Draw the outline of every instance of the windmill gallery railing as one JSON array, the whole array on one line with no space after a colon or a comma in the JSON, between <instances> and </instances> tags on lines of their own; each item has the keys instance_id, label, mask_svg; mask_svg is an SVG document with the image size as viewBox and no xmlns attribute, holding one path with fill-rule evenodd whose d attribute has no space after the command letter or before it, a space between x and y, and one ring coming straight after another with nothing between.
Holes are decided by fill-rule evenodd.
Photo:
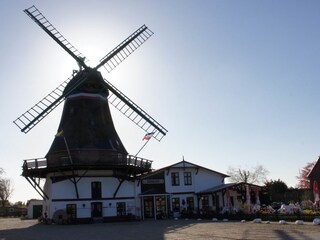
<instances>
[{"instance_id":1,"label":"windmill gallery railing","mask_svg":"<svg viewBox=\"0 0 320 240\"><path fill-rule=\"evenodd\" d=\"M62 169L64 168L73 167L79 170L79 167L84 168L89 167L87 168L97 167L100 169L111 166L114 168L120 167L130 167L142 169L145 171L150 171L151 169L152 161L138 157L130 155L125 156L121 154L110 154L107 159L100 159L95 161L85 162L80 161L72 160L72 156L70 157L62 156L57 159L60 161L52 161L48 162L46 158L28 159L24 160L23 167L23 171L25 174L30 171L48 170L51 168L58 168Z\"/></svg>"}]
</instances>

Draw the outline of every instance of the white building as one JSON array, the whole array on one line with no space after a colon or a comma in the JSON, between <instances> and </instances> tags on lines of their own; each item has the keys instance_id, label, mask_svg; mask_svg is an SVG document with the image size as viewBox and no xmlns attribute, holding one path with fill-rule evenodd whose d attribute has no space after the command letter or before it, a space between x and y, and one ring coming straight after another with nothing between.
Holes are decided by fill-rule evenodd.
<instances>
[{"instance_id":1,"label":"white building","mask_svg":"<svg viewBox=\"0 0 320 240\"><path fill-rule=\"evenodd\" d=\"M207 195L199 196L197 193L213 187L223 185L227 175L209 169L183 160L183 161L177 163L155 171L142 178L141 183L142 217L145 218L154 218L179 217L181 213L192 213L196 214L204 211L215 210L221 201L222 197L222 193L217 194L216 201Z\"/></svg>"},{"instance_id":2,"label":"white building","mask_svg":"<svg viewBox=\"0 0 320 240\"><path fill-rule=\"evenodd\" d=\"M154 171L135 179L126 179L112 176L108 170L99 170L77 171L76 181L69 177L64 177L63 174L52 173L46 174L46 183L40 191L45 198L43 211L47 213L48 217L57 222L83 222L106 221L114 221L136 219L160 219L181 217L184 213L189 216L202 214L205 215L219 213L226 209L234 208L239 209L242 203L247 201L246 192L246 184L225 183L225 179L228 175L188 162L183 160L172 165ZM256 200L258 186L251 185L251 189L249 193L249 199L253 204Z\"/></svg>"},{"instance_id":3,"label":"white building","mask_svg":"<svg viewBox=\"0 0 320 240\"><path fill-rule=\"evenodd\" d=\"M23 174L26 178L44 199L43 210L43 215L57 222L65 223L80 222L107 221L131 219L134 215L137 219L141 217L140 199L139 198L140 193L139 180L132 176L132 171L138 172L140 171L145 172L145 168L150 168L151 164L148 160L144 160L140 158L132 158L128 157L126 162L122 161L112 169L104 163L91 166L85 165L78 169L73 168L74 165L66 165L64 170L61 166L55 169L46 166L45 160L25 160L23 168ZM43 185L39 184L41 179L45 180Z\"/></svg>"},{"instance_id":4,"label":"white building","mask_svg":"<svg viewBox=\"0 0 320 240\"><path fill-rule=\"evenodd\" d=\"M43 210L44 202L43 200L31 199L33 200L29 200L27 204L27 218L32 219L36 219L42 216L43 214Z\"/></svg>"}]
</instances>

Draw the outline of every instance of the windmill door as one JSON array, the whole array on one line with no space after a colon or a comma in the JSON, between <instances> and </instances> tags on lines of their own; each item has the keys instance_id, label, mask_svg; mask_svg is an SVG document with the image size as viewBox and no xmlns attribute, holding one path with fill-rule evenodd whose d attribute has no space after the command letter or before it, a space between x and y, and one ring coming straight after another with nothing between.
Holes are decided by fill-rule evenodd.
<instances>
[{"instance_id":1,"label":"windmill door","mask_svg":"<svg viewBox=\"0 0 320 240\"><path fill-rule=\"evenodd\" d=\"M66 210L70 223L75 223L77 218L77 205L75 204L67 204L66 206Z\"/></svg>"},{"instance_id":2,"label":"windmill door","mask_svg":"<svg viewBox=\"0 0 320 240\"><path fill-rule=\"evenodd\" d=\"M94 218L102 218L102 203L100 202L94 202L92 203L91 204L91 217Z\"/></svg>"}]
</instances>

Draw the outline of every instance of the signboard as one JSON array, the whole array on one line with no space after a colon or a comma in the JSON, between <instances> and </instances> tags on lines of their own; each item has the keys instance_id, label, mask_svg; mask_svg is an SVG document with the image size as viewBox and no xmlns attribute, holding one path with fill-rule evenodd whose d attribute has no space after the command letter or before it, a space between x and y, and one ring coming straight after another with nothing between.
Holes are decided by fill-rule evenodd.
<instances>
[{"instance_id":1,"label":"signboard","mask_svg":"<svg viewBox=\"0 0 320 240\"><path fill-rule=\"evenodd\" d=\"M143 181L142 179L142 184L164 184L164 179L144 179Z\"/></svg>"}]
</instances>

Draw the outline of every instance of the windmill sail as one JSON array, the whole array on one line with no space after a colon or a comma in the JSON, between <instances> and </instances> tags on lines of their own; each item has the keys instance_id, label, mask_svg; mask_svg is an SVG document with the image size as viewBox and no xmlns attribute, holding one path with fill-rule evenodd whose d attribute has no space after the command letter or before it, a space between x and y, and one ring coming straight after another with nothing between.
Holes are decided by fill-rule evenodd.
<instances>
[{"instance_id":1,"label":"windmill sail","mask_svg":"<svg viewBox=\"0 0 320 240\"><path fill-rule=\"evenodd\" d=\"M108 86L110 93L108 97L108 101L118 110L146 132L154 132L153 137L159 141L165 136L168 131L160 124L131 100L118 89L105 79L104 79Z\"/></svg>"},{"instance_id":2,"label":"windmill sail","mask_svg":"<svg viewBox=\"0 0 320 240\"><path fill-rule=\"evenodd\" d=\"M75 88L81 84L86 80L85 76L79 79L75 85L73 85L73 88L66 92L64 90L66 86L75 76L71 76L36 104L20 116L15 120L13 122L19 127L22 132L27 133L45 117L58 106L71 91Z\"/></svg>"},{"instance_id":3,"label":"windmill sail","mask_svg":"<svg viewBox=\"0 0 320 240\"><path fill-rule=\"evenodd\" d=\"M77 61L79 65L86 68L87 67L84 62L85 56L78 51L68 40L63 37L60 33L45 17L35 6L33 6L23 11L35 22L50 36L66 51Z\"/></svg>"},{"instance_id":4,"label":"windmill sail","mask_svg":"<svg viewBox=\"0 0 320 240\"><path fill-rule=\"evenodd\" d=\"M153 32L144 25L141 27L132 34L122 42L105 56L100 60L100 64L98 64L94 69L98 69L102 66L104 66L108 73L110 72L118 65L127 57L146 41L148 39L153 35Z\"/></svg>"},{"instance_id":5,"label":"windmill sail","mask_svg":"<svg viewBox=\"0 0 320 240\"><path fill-rule=\"evenodd\" d=\"M104 57L101 59L99 64L94 68L88 67L84 62L85 57L67 40L59 32L42 14L35 6L33 6L23 11L35 22L64 49L75 59L82 68L79 73L69 78L27 111L17 118L14 122L22 132L27 133L54 109L66 98L71 94L77 91L78 88L84 87L89 79L94 75L101 76L100 72L96 71L103 65L107 71L110 72L141 45L153 35L153 32L144 25L139 28ZM109 82L105 80L106 85L110 92L108 97L108 101L127 117L146 132L154 132L153 137L159 141L166 135L167 130L120 91ZM103 82L102 76L101 81Z\"/></svg>"}]
</instances>

